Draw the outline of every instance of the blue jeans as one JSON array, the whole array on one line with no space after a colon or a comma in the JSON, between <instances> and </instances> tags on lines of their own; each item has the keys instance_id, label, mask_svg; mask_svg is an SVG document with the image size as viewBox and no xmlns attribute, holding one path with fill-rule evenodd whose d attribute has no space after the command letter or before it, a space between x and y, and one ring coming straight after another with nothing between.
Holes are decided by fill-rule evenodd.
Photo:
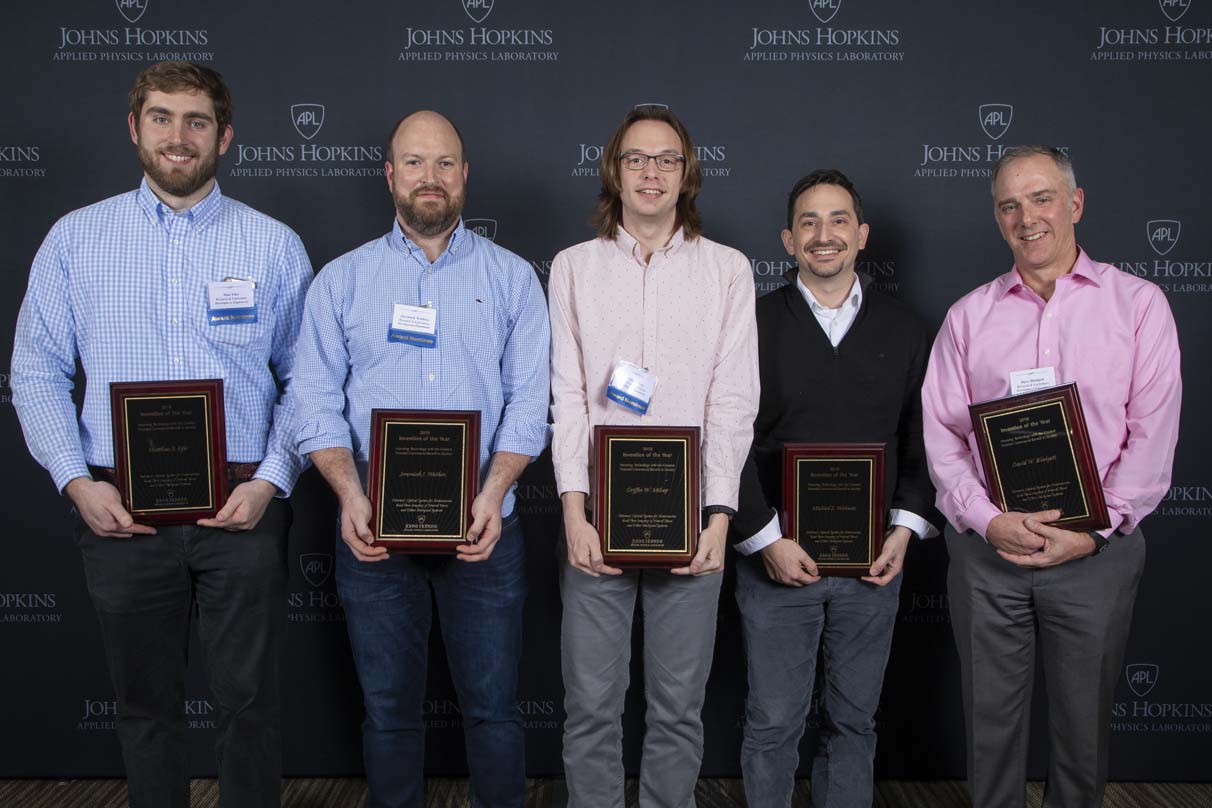
<instances>
[{"instance_id":1,"label":"blue jeans","mask_svg":"<svg viewBox=\"0 0 1212 808\"><path fill-rule=\"evenodd\" d=\"M524 539L515 513L505 519L500 540L488 560L469 564L452 557L396 554L381 562L359 562L341 539L337 538L336 583L346 615L353 656L364 697L363 754L369 784L371 808L421 808L424 804L424 728L422 705L426 690L428 640L431 624L431 599L436 600L450 671L461 709L471 782L472 804L486 808L521 807L525 792L524 736L516 695L525 594Z\"/></svg>"},{"instance_id":2,"label":"blue jeans","mask_svg":"<svg viewBox=\"0 0 1212 808\"><path fill-rule=\"evenodd\" d=\"M820 693L821 728L811 774L811 803L816 808L865 808L872 805L873 762L876 745L874 715L878 705L899 602L900 576L884 588L853 578L829 577L799 588L781 585L769 579L759 555L738 559L736 597L741 615L749 684L741 760L748 805L766 808L790 807L800 744L817 674L818 647L823 659Z\"/></svg>"}]
</instances>

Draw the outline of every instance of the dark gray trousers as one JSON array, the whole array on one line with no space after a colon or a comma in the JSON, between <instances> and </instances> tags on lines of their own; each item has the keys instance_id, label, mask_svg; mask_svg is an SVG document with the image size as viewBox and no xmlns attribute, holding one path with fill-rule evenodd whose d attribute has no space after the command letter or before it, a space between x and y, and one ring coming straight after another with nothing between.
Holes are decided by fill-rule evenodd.
<instances>
[{"instance_id":1,"label":"dark gray trousers","mask_svg":"<svg viewBox=\"0 0 1212 808\"><path fill-rule=\"evenodd\" d=\"M819 649L822 659L819 711L821 720L820 736L812 767L811 798L815 808L869 808L872 803L873 762L876 745L874 714L878 706L896 618L901 577L884 588L854 578L828 577L804 587L787 587L769 579L758 555L737 559L737 601L741 615L749 685L741 758L747 804L767 808L790 807L798 760L798 747L810 709Z\"/></svg>"},{"instance_id":2,"label":"dark gray trousers","mask_svg":"<svg viewBox=\"0 0 1212 808\"><path fill-rule=\"evenodd\" d=\"M1037 651L1042 662L1047 692L1051 754L1043 803L1046 808L1097 808L1101 803L1106 779L1113 695L1130 629L1134 602L1145 559L1144 539L1139 530L1127 535L1113 534L1110 547L1101 554L1040 570L1023 569L1006 562L977 533L958 533L949 525L945 532L950 559L948 586L953 629L960 656L968 758L968 777L974 805L983 808L1020 808L1024 805L1029 719Z\"/></svg>"},{"instance_id":3,"label":"dark gray trousers","mask_svg":"<svg viewBox=\"0 0 1212 808\"><path fill-rule=\"evenodd\" d=\"M82 554L89 592L99 620L118 707L116 729L127 771L130 808L183 808L189 804L189 776L186 739L185 678L191 621L196 620L207 669L216 726L216 751L221 808L272 808L280 805L280 649L285 628L287 536L291 522L291 507L284 499L272 499L256 529L244 533L194 526L159 526L157 535L119 539L96 536L76 517L76 540Z\"/></svg>"}]
</instances>

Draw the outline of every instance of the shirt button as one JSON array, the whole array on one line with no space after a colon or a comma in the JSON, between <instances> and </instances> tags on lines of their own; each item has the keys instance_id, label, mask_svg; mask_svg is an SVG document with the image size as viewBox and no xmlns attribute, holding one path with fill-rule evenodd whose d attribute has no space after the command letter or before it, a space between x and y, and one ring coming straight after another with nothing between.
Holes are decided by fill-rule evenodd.
<instances>
[{"instance_id":1,"label":"shirt button","mask_svg":"<svg viewBox=\"0 0 1212 808\"><path fill-rule=\"evenodd\" d=\"M428 301L424 304L426 308L431 308L434 306L433 305L432 301Z\"/></svg>"},{"instance_id":2,"label":"shirt button","mask_svg":"<svg viewBox=\"0 0 1212 808\"><path fill-rule=\"evenodd\" d=\"M174 357L173 360L173 364L175 364L179 365L181 362L181 358L179 357Z\"/></svg>"},{"instance_id":3,"label":"shirt button","mask_svg":"<svg viewBox=\"0 0 1212 808\"><path fill-rule=\"evenodd\" d=\"M182 243L180 239L174 239L173 244L178 246Z\"/></svg>"},{"instance_id":4,"label":"shirt button","mask_svg":"<svg viewBox=\"0 0 1212 808\"><path fill-rule=\"evenodd\" d=\"M432 382L433 381L435 380L435 374L431 372L431 373L428 374L428 381Z\"/></svg>"},{"instance_id":5,"label":"shirt button","mask_svg":"<svg viewBox=\"0 0 1212 808\"><path fill-rule=\"evenodd\" d=\"M1051 352L1051 350L1049 349L1045 349L1044 354L1046 356L1050 356Z\"/></svg>"},{"instance_id":6,"label":"shirt button","mask_svg":"<svg viewBox=\"0 0 1212 808\"><path fill-rule=\"evenodd\" d=\"M179 319L177 318L172 318L171 322L175 325L179 325L180 323Z\"/></svg>"},{"instance_id":7,"label":"shirt button","mask_svg":"<svg viewBox=\"0 0 1212 808\"><path fill-rule=\"evenodd\" d=\"M1050 319L1052 319L1054 315L1054 313L1052 312L1048 312L1047 314L1047 318Z\"/></svg>"}]
</instances>

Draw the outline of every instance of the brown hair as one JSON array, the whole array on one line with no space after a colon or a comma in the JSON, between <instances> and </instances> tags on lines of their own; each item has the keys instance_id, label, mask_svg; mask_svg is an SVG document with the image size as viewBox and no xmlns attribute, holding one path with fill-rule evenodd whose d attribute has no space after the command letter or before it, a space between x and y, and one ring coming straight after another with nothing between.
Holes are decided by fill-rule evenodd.
<instances>
[{"instance_id":1,"label":"brown hair","mask_svg":"<svg viewBox=\"0 0 1212 808\"><path fill-rule=\"evenodd\" d=\"M620 159L623 138L630 127L639 121L652 120L665 123L674 129L680 139L685 160L682 183L676 207L676 226L683 228L685 239L692 239L702 232L702 222L695 201L701 189L701 171L694 147L687 128L673 112L664 107L652 105L640 105L629 111L611 137L603 151L600 167L601 188L596 210L592 218L598 237L613 240L622 222Z\"/></svg>"},{"instance_id":2,"label":"brown hair","mask_svg":"<svg viewBox=\"0 0 1212 808\"><path fill-rule=\"evenodd\" d=\"M213 101L219 139L232 121L232 103L230 93L220 73L209 68L186 61L165 61L148 66L137 77L129 93L130 111L137 123L148 95L152 91L169 93L180 92L203 92Z\"/></svg>"}]
</instances>

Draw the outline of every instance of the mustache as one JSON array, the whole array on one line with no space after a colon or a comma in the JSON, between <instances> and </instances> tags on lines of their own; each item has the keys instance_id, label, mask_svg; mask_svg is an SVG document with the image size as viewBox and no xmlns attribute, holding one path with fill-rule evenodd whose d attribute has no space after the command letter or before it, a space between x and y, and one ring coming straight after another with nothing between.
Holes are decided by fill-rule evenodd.
<instances>
[{"instance_id":1,"label":"mustache","mask_svg":"<svg viewBox=\"0 0 1212 808\"><path fill-rule=\"evenodd\" d=\"M445 199L449 199L449 195L442 186L435 184L427 184L419 186L411 191L409 195L410 201L415 201L420 193L440 193Z\"/></svg>"},{"instance_id":2,"label":"mustache","mask_svg":"<svg viewBox=\"0 0 1212 808\"><path fill-rule=\"evenodd\" d=\"M847 249L847 245L844 243L836 241L827 241L823 242L814 242L806 246L804 250L808 251L820 249L832 249L843 250Z\"/></svg>"}]
</instances>

